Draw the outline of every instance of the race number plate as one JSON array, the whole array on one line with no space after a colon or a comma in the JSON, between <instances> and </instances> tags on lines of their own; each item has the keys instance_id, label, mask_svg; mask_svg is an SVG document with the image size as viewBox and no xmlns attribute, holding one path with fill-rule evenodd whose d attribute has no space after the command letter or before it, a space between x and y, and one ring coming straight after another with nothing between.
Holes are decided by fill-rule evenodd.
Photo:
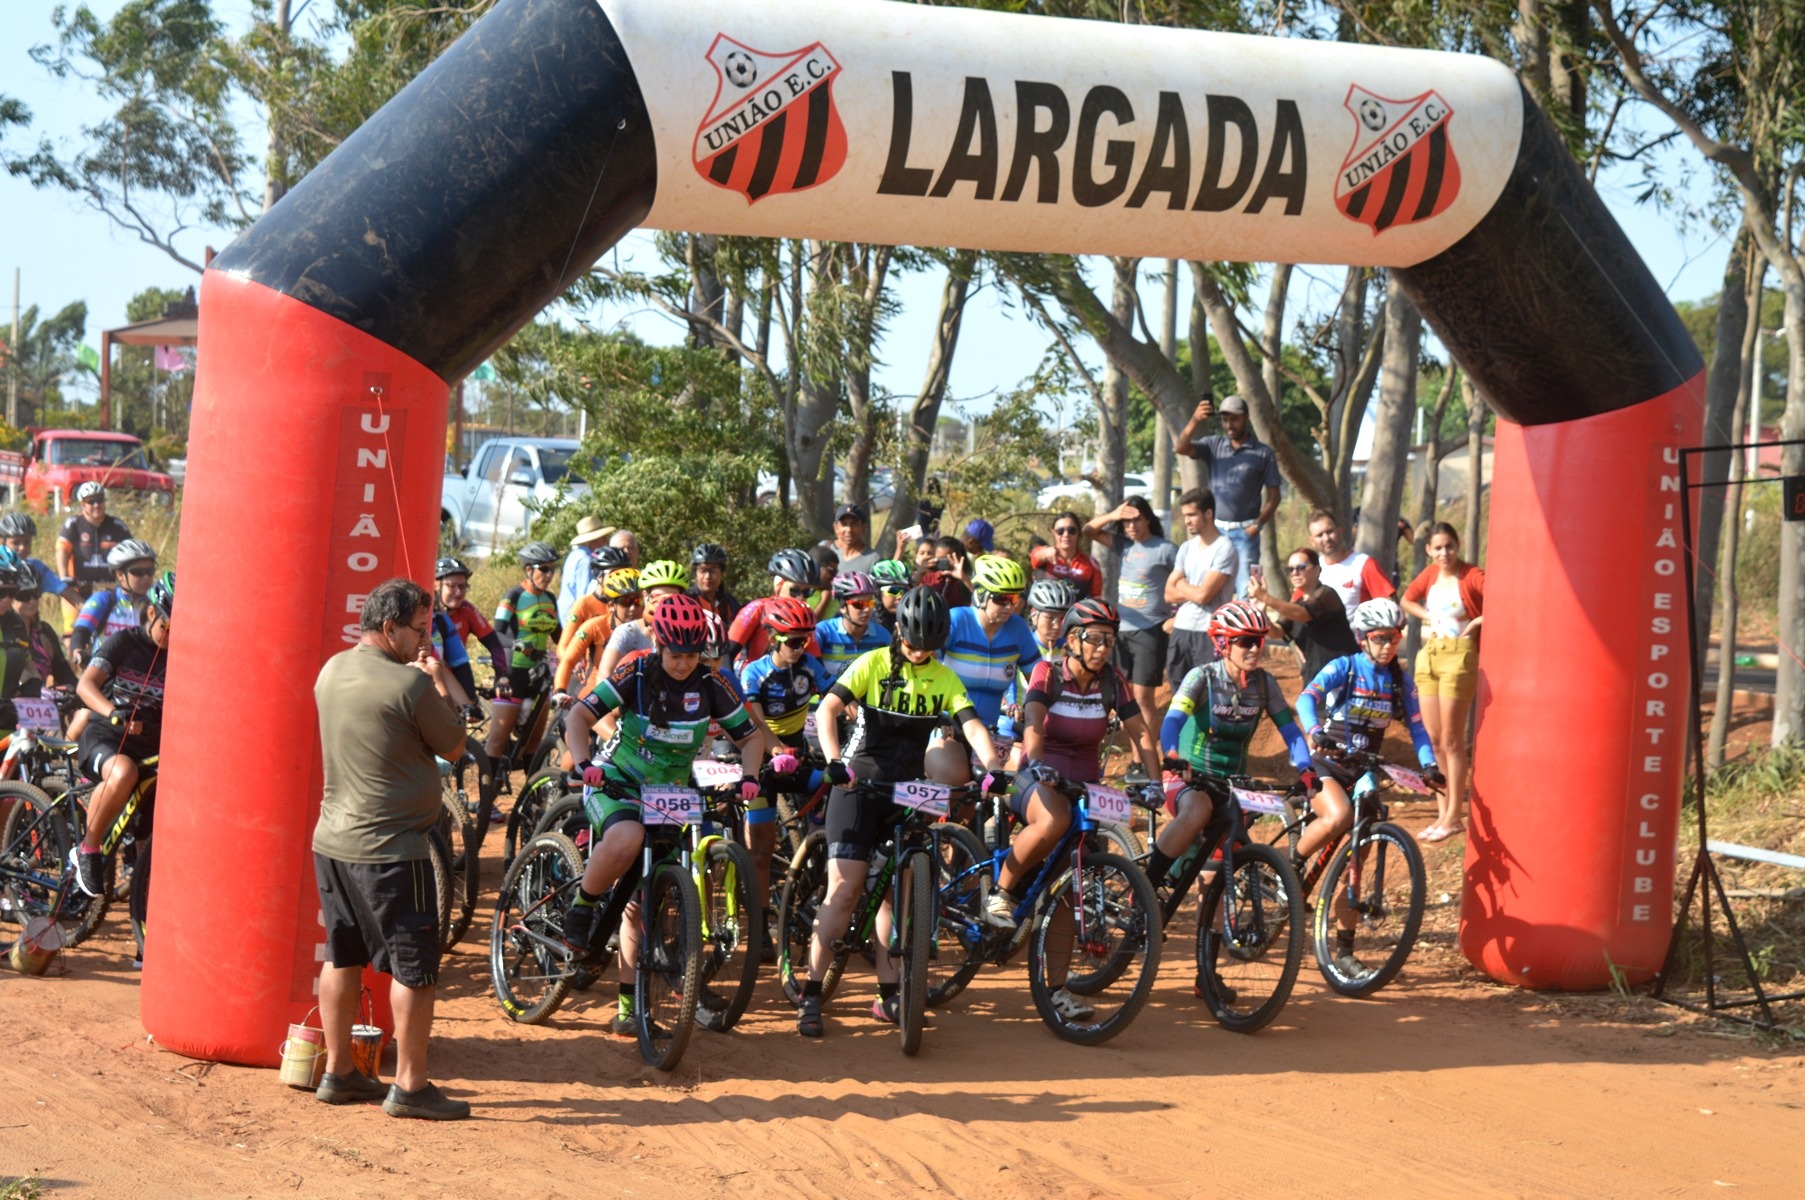
<instances>
[{"instance_id":1,"label":"race number plate","mask_svg":"<svg viewBox=\"0 0 1805 1200\"><path fill-rule=\"evenodd\" d=\"M817 713L812 710L806 715L802 731L805 739L818 740L817 723Z\"/></svg>"},{"instance_id":2,"label":"race number plate","mask_svg":"<svg viewBox=\"0 0 1805 1200\"><path fill-rule=\"evenodd\" d=\"M992 744L998 758L1006 760L1016 744L1014 739L998 735L992 735Z\"/></svg>"},{"instance_id":3,"label":"race number plate","mask_svg":"<svg viewBox=\"0 0 1805 1200\"><path fill-rule=\"evenodd\" d=\"M1087 807L1091 816L1097 820L1127 825L1131 819L1131 808L1129 798L1125 792L1095 783L1086 783L1085 788L1088 799Z\"/></svg>"},{"instance_id":4,"label":"race number plate","mask_svg":"<svg viewBox=\"0 0 1805 1200\"><path fill-rule=\"evenodd\" d=\"M932 815L945 817L948 813L950 790L947 785L924 781L912 781L895 784L893 796L896 803Z\"/></svg>"},{"instance_id":5,"label":"race number plate","mask_svg":"<svg viewBox=\"0 0 1805 1200\"><path fill-rule=\"evenodd\" d=\"M1280 793L1259 791L1234 787L1230 790L1243 811L1252 813L1285 814L1284 798Z\"/></svg>"},{"instance_id":6,"label":"race number plate","mask_svg":"<svg viewBox=\"0 0 1805 1200\"><path fill-rule=\"evenodd\" d=\"M14 698L12 703L17 715L19 727L29 729L56 731L60 732L60 724L55 703L51 700L40 698Z\"/></svg>"},{"instance_id":7,"label":"race number plate","mask_svg":"<svg viewBox=\"0 0 1805 1200\"><path fill-rule=\"evenodd\" d=\"M647 786L642 789L641 800L643 823L648 826L669 825L681 826L700 823L702 815L701 798L696 789L670 786Z\"/></svg>"},{"instance_id":8,"label":"race number plate","mask_svg":"<svg viewBox=\"0 0 1805 1200\"><path fill-rule=\"evenodd\" d=\"M1394 783L1407 790L1418 793L1427 793L1432 790L1421 774L1407 768L1386 763L1384 770Z\"/></svg>"},{"instance_id":9,"label":"race number plate","mask_svg":"<svg viewBox=\"0 0 1805 1200\"><path fill-rule=\"evenodd\" d=\"M729 762L720 762L710 759L696 759L692 765L692 776L697 787L707 789L729 787L738 784L745 777L741 764Z\"/></svg>"}]
</instances>

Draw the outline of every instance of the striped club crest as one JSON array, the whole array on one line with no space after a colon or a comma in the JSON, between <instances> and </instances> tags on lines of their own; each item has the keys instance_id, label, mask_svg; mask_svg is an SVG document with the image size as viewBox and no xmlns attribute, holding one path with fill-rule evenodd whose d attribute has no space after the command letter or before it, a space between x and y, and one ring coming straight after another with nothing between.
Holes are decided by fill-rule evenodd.
<instances>
[{"instance_id":1,"label":"striped club crest","mask_svg":"<svg viewBox=\"0 0 1805 1200\"><path fill-rule=\"evenodd\" d=\"M1448 133L1454 110L1435 90L1404 100L1384 98L1353 84L1344 101L1356 127L1350 151L1336 179L1336 205L1347 218L1372 226L1375 236L1393 227L1427 220L1446 210L1458 195L1462 175Z\"/></svg>"},{"instance_id":2,"label":"striped club crest","mask_svg":"<svg viewBox=\"0 0 1805 1200\"><path fill-rule=\"evenodd\" d=\"M692 156L697 171L712 184L743 194L751 204L771 195L805 190L830 180L845 164L848 140L833 98L833 82L842 67L821 43L785 53L761 52L720 33L706 56L718 76L715 97L696 133Z\"/></svg>"}]
</instances>

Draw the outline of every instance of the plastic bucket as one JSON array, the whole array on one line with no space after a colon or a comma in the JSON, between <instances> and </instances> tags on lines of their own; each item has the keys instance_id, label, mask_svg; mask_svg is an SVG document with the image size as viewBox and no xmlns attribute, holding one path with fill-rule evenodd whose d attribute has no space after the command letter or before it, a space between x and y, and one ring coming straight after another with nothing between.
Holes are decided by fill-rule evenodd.
<instances>
[{"instance_id":1,"label":"plastic bucket","mask_svg":"<svg viewBox=\"0 0 1805 1200\"><path fill-rule=\"evenodd\" d=\"M355 1024L351 1030L351 1050L353 1062L357 1070L372 1078L378 1077L380 1061L386 1035L380 1027L368 1024Z\"/></svg>"},{"instance_id":2,"label":"plastic bucket","mask_svg":"<svg viewBox=\"0 0 1805 1200\"><path fill-rule=\"evenodd\" d=\"M288 1035L280 1049L279 1080L290 1087L309 1089L317 1089L326 1064L326 1052L323 1029L305 1024L318 1011L312 1008L302 1023L291 1023L288 1028Z\"/></svg>"},{"instance_id":3,"label":"plastic bucket","mask_svg":"<svg viewBox=\"0 0 1805 1200\"><path fill-rule=\"evenodd\" d=\"M21 973L42 976L63 948L63 930L47 916L36 916L27 921L19 938L12 947L9 958L13 967Z\"/></svg>"}]
</instances>

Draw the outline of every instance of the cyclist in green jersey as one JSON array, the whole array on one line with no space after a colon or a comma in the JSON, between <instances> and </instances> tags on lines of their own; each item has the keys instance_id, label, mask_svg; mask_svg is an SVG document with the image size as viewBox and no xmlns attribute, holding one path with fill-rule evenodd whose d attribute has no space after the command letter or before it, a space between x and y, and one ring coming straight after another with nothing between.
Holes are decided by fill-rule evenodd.
<instances>
[{"instance_id":1,"label":"cyclist in green jersey","mask_svg":"<svg viewBox=\"0 0 1805 1200\"><path fill-rule=\"evenodd\" d=\"M523 582L505 593L492 620L495 629L509 645L507 666L510 696L503 698L499 688L492 704L491 725L485 748L492 760L505 754L523 708L532 705L541 689L549 686L549 676L536 680L534 668L545 661L558 640L560 629L554 583L561 557L553 546L535 540L521 548L518 558L524 573Z\"/></svg>"},{"instance_id":2,"label":"cyclist in green jersey","mask_svg":"<svg viewBox=\"0 0 1805 1200\"><path fill-rule=\"evenodd\" d=\"M645 837L639 791L646 785L688 785L691 764L706 743L712 721L740 748L745 776L740 792L747 803L756 797L765 750L763 736L725 679L717 672L701 668L701 654L710 647L708 613L699 600L684 594L664 598L652 622L656 650L623 661L570 710L564 725L568 744L580 753L588 749L597 720L608 712L620 714L614 732L584 770L584 811L595 836L577 895L565 917L564 939L575 948L586 948L594 933L602 899L640 855ZM621 928L621 1000L613 1031L632 1035L631 999L638 957L637 907L629 904Z\"/></svg>"}]
</instances>

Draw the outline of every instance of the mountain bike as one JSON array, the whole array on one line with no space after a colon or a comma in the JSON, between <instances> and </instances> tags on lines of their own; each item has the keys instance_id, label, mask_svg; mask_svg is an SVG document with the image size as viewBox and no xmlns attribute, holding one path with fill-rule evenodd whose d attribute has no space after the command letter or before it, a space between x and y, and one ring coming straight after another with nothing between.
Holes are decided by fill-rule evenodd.
<instances>
[{"instance_id":1,"label":"mountain bike","mask_svg":"<svg viewBox=\"0 0 1805 1200\"><path fill-rule=\"evenodd\" d=\"M1313 944L1318 966L1329 988L1344 996L1365 998L1389 983L1404 965L1420 932L1426 901L1426 872L1420 850L1411 834L1389 821L1381 793L1393 787L1424 794L1433 790L1420 773L1385 762L1379 755L1332 741L1322 753L1339 767L1349 787L1355 817L1350 834L1331 839L1304 865L1301 882L1306 896L1321 885L1315 909ZM1271 844L1285 843L1289 859L1298 863L1297 848L1304 828L1316 818L1300 791L1243 795L1243 807L1275 816L1280 821ZM1342 920L1353 916L1353 952L1344 954L1335 937Z\"/></svg>"},{"instance_id":2,"label":"mountain bike","mask_svg":"<svg viewBox=\"0 0 1805 1200\"><path fill-rule=\"evenodd\" d=\"M1306 915L1303 886L1288 856L1247 836L1242 797L1259 786L1245 776L1220 777L1194 772L1180 778L1185 785L1205 791L1212 801L1212 815L1197 841L1170 867L1167 883L1156 885L1163 925L1169 926L1194 883L1207 872L1200 896L1196 942L1197 987L1217 1023L1233 1032L1254 1033L1271 1022L1287 1003L1301 963Z\"/></svg>"},{"instance_id":3,"label":"mountain bike","mask_svg":"<svg viewBox=\"0 0 1805 1200\"><path fill-rule=\"evenodd\" d=\"M832 957L822 980L822 1002L830 999L853 952L875 955L879 939L898 966L898 1024L904 1053L911 1056L919 1051L925 1025L936 946L938 883L946 839L970 832L942 822L952 803L972 800L979 790L975 783L956 788L923 780L891 784L858 782L851 788L866 802L891 803L895 809L890 836L875 849L864 891L855 906L846 932L832 944ZM826 897L828 857L825 830L809 832L791 862L778 915L782 938L777 971L786 996L793 1002L800 1001L816 914ZM892 914L888 934L880 934L880 914L885 901L890 901Z\"/></svg>"},{"instance_id":4,"label":"mountain bike","mask_svg":"<svg viewBox=\"0 0 1805 1200\"><path fill-rule=\"evenodd\" d=\"M532 703L522 714L502 754L488 763L491 786L480 789L474 823L478 846L485 839L501 794L513 794L511 774L519 768L530 780L547 765L558 744L558 735L549 727L558 710L551 698L551 665L543 660L532 666L530 676L536 694ZM477 688L478 696L493 703L496 690L492 686Z\"/></svg>"},{"instance_id":5,"label":"mountain bike","mask_svg":"<svg viewBox=\"0 0 1805 1200\"><path fill-rule=\"evenodd\" d=\"M949 984L955 995L983 964L1002 964L1027 944L1030 992L1043 1021L1062 1039L1085 1045L1100 1044L1123 1032L1145 1005L1157 975L1163 939L1158 897L1141 868L1124 855L1102 847L1098 835L1105 822L1129 823L1132 811L1127 794L1098 784L1071 783L1049 769L1036 771L1036 782L1067 798L1074 808L1071 825L1024 885L1012 932L985 925L981 913L1009 850L1008 826L1004 824L999 846L948 877L940 888L939 922L967 953L950 971ZM1079 1002L1061 1007L1054 995L1062 989Z\"/></svg>"},{"instance_id":6,"label":"mountain bike","mask_svg":"<svg viewBox=\"0 0 1805 1200\"><path fill-rule=\"evenodd\" d=\"M490 963L493 991L511 1020L540 1024L563 1004L580 972L597 973L607 964L607 942L619 932L629 904L638 903L640 950L634 989L636 1036L642 1059L652 1066L669 1072L681 1059L696 1020L702 962L701 903L692 875L690 849L681 833L701 821L701 796L694 788L645 786L635 798L625 787L611 794L640 801L646 836L639 859L607 893L591 944L575 949L563 941L564 916L575 895L584 867L583 851L565 834L549 830L531 837L505 875L491 927Z\"/></svg>"}]
</instances>

